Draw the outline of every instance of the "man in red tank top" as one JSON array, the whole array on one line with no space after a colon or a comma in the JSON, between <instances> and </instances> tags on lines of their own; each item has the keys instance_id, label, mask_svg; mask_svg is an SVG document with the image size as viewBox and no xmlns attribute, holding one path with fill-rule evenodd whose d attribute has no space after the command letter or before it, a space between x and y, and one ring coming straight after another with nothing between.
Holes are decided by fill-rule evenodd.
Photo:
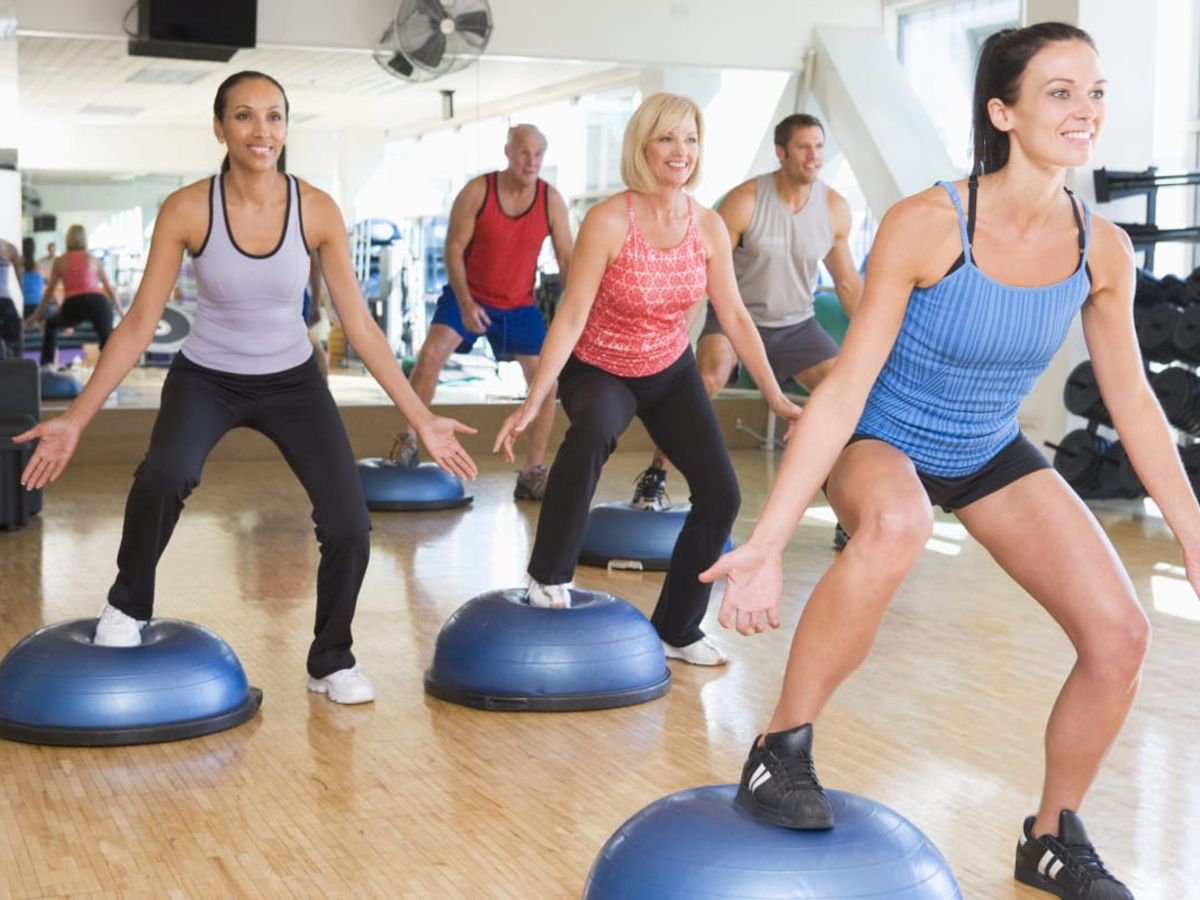
<instances>
[{"instance_id":1,"label":"man in red tank top","mask_svg":"<svg viewBox=\"0 0 1200 900\"><path fill-rule=\"evenodd\" d=\"M533 125L521 124L510 128L505 147L507 168L472 178L456 197L450 214L444 252L449 283L445 287L409 381L425 405L432 400L440 371L453 352L468 352L480 335L488 337L497 360L516 359L529 383L535 372L547 329L533 298L537 261L545 237L550 237L564 283L573 245L566 206L558 191L538 177L546 147L546 137ZM514 495L518 499L542 500L547 477L543 462L553 421L555 397L550 394L529 431L525 468L519 473ZM390 458L408 466L417 464L416 438L410 427L398 437Z\"/></svg>"}]
</instances>

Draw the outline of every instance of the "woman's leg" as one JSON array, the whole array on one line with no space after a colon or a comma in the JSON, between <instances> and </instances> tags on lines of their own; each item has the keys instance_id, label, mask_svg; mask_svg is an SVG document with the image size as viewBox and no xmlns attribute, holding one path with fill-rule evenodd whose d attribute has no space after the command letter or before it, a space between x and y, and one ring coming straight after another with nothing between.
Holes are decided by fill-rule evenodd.
<instances>
[{"instance_id":1,"label":"woman's leg","mask_svg":"<svg viewBox=\"0 0 1200 900\"><path fill-rule=\"evenodd\" d=\"M571 581L585 534L590 503L603 466L635 414L636 400L633 393L619 377L571 359L560 378L559 394L570 424L550 471L528 570L531 577L540 584L562 584Z\"/></svg>"},{"instance_id":2,"label":"woman's leg","mask_svg":"<svg viewBox=\"0 0 1200 900\"><path fill-rule=\"evenodd\" d=\"M1149 638L1150 627L1128 577L1108 539L1091 513L1053 470L1044 470L1030 474L956 512L962 522L1003 568L1051 614L1073 643L1078 657L1052 708L1045 735L1046 772L1033 834L1057 834L1060 809L1077 810L1120 729L1136 693Z\"/></svg>"},{"instance_id":3,"label":"woman's leg","mask_svg":"<svg viewBox=\"0 0 1200 900\"><path fill-rule=\"evenodd\" d=\"M351 625L370 554L370 522L351 446L334 402L314 358L289 374L288 383L264 396L247 424L261 431L276 444L303 485L313 505L312 514L321 555L317 578L317 601L314 634L307 661L308 673L319 680L335 672L354 667Z\"/></svg>"},{"instance_id":4,"label":"woman's leg","mask_svg":"<svg viewBox=\"0 0 1200 900\"><path fill-rule=\"evenodd\" d=\"M101 294L86 294L81 299L86 305L80 310L80 318L91 323L97 335L100 348L104 347L112 331L113 311L106 297Z\"/></svg>"},{"instance_id":5,"label":"woman's leg","mask_svg":"<svg viewBox=\"0 0 1200 900\"><path fill-rule=\"evenodd\" d=\"M932 531L932 507L909 458L899 450L878 440L861 440L846 447L831 473L825 492L836 514L854 537L816 585L805 605L792 642L780 698L766 731L784 731L814 720L837 687L866 659L891 598L920 555Z\"/></svg>"},{"instance_id":6,"label":"woman's leg","mask_svg":"<svg viewBox=\"0 0 1200 900\"><path fill-rule=\"evenodd\" d=\"M699 625L706 612L712 585L699 582L698 575L716 560L728 538L740 504L739 488L714 409L699 370L689 354L687 365L672 374L670 383L639 404L638 414L656 444L676 466L688 482L692 505L674 547L665 581L651 620L663 641L675 647L685 647L705 637Z\"/></svg>"},{"instance_id":7,"label":"woman's leg","mask_svg":"<svg viewBox=\"0 0 1200 900\"><path fill-rule=\"evenodd\" d=\"M126 506L122 538L117 558L118 573L108 595L109 604L136 620L150 619L154 607L156 566L172 534L186 498L198 484L205 459L220 437L239 423L243 411L209 375L177 362L166 378L148 452L137 469Z\"/></svg>"},{"instance_id":8,"label":"woman's leg","mask_svg":"<svg viewBox=\"0 0 1200 900\"><path fill-rule=\"evenodd\" d=\"M56 361L58 331L62 328L62 312L44 318L42 325L42 342L39 361L41 366L54 365Z\"/></svg>"}]
</instances>

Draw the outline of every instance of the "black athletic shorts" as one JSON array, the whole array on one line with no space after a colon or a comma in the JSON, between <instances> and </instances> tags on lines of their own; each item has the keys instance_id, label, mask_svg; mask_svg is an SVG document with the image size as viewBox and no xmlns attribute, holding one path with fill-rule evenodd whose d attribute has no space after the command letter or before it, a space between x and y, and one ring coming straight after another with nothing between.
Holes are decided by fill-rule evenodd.
<instances>
[{"instance_id":1,"label":"black athletic shorts","mask_svg":"<svg viewBox=\"0 0 1200 900\"><path fill-rule=\"evenodd\" d=\"M947 513L962 508L1014 482L1023 476L1042 469L1052 468L1050 462L1021 432L1016 437L976 471L958 477L946 477L931 475L917 470L917 474L932 504L941 506ZM854 433L847 445L864 440L883 440L870 434Z\"/></svg>"}]
</instances>

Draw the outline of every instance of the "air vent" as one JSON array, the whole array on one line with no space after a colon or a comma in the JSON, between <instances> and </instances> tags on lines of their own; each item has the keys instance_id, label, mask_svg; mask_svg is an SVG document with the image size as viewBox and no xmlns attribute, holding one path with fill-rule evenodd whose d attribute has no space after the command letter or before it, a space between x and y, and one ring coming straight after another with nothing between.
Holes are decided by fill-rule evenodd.
<instances>
[{"instance_id":1,"label":"air vent","mask_svg":"<svg viewBox=\"0 0 1200 900\"><path fill-rule=\"evenodd\" d=\"M190 84L210 74L205 70L185 68L171 68L148 66L126 80L130 83L168 85L185 85Z\"/></svg>"}]
</instances>

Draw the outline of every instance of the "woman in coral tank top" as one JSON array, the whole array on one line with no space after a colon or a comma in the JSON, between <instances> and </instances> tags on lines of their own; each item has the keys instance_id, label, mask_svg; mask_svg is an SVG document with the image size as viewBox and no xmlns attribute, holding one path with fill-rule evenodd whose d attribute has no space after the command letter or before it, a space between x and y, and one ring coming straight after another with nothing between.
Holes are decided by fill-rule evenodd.
<instances>
[{"instance_id":1,"label":"woman in coral tank top","mask_svg":"<svg viewBox=\"0 0 1200 900\"><path fill-rule=\"evenodd\" d=\"M771 409L788 421L800 411L786 399L770 370L760 338L740 298L734 278L728 233L717 214L694 203L685 189L699 180L703 125L700 111L689 98L657 93L644 100L625 130L621 168L628 190L596 205L583 221L563 298L547 337L526 403L503 424L495 442L511 462L513 440L532 420L558 378L559 394L571 425L551 469L530 566L529 603L562 609L571 602L567 588L583 541L590 502L604 462L635 414L688 481L693 505L676 544L662 592L652 618L668 656L701 665L722 665L727 658L700 628L711 586L699 583L697 575L716 559L727 539L740 502L737 483L716 417L699 374L690 344L685 313L708 294L726 334L761 388Z\"/></svg>"}]
</instances>

